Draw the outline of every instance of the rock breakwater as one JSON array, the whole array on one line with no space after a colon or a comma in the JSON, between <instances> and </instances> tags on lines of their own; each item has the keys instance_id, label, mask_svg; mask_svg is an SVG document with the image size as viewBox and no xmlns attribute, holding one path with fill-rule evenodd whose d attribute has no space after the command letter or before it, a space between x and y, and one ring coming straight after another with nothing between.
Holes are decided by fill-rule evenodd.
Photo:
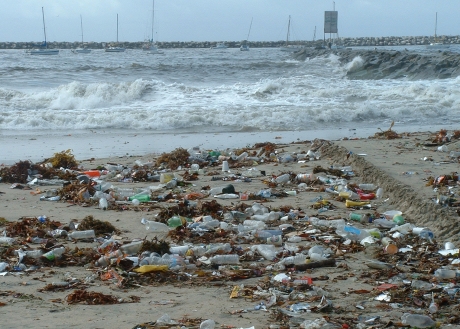
<instances>
[{"instance_id":1,"label":"rock breakwater","mask_svg":"<svg viewBox=\"0 0 460 329\"><path fill-rule=\"evenodd\" d=\"M389 50L368 50L350 49L336 50L305 48L305 49L292 55L298 60L305 60L317 57L326 57L334 54L338 56L340 61L343 65L347 65L347 77L351 79L409 79L413 80L420 79L438 79L453 78L460 75L460 54L448 51L440 51L423 54L408 50L401 51Z\"/></svg>"}]
</instances>

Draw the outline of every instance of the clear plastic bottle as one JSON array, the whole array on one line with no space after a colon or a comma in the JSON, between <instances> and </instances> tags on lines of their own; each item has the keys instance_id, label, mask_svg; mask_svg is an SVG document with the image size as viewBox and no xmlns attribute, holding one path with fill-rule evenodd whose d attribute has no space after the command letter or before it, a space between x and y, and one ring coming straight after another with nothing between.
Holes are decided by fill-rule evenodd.
<instances>
[{"instance_id":1,"label":"clear plastic bottle","mask_svg":"<svg viewBox=\"0 0 460 329\"><path fill-rule=\"evenodd\" d=\"M71 239L75 240L84 239L89 239L97 237L95 235L95 234L94 230L88 230L84 231L74 231L68 234L68 238Z\"/></svg>"},{"instance_id":2,"label":"clear plastic bottle","mask_svg":"<svg viewBox=\"0 0 460 329\"><path fill-rule=\"evenodd\" d=\"M456 270L449 269L443 268L439 268L434 272L434 276L439 279L450 279L455 278L457 274Z\"/></svg>"},{"instance_id":3,"label":"clear plastic bottle","mask_svg":"<svg viewBox=\"0 0 460 329\"><path fill-rule=\"evenodd\" d=\"M25 253L26 257L31 258L35 258L35 259L39 258L43 255L43 251L39 249L35 250L29 250L25 251Z\"/></svg>"},{"instance_id":4,"label":"clear plastic bottle","mask_svg":"<svg viewBox=\"0 0 460 329\"><path fill-rule=\"evenodd\" d=\"M284 258L281 262L282 264L287 265L298 265L305 264L306 260L306 255L304 254L297 254L297 255Z\"/></svg>"},{"instance_id":5,"label":"clear plastic bottle","mask_svg":"<svg viewBox=\"0 0 460 329\"><path fill-rule=\"evenodd\" d=\"M56 248L42 255L42 257L43 257L51 261L60 258L65 251L65 247L58 247L60 248Z\"/></svg>"},{"instance_id":6,"label":"clear plastic bottle","mask_svg":"<svg viewBox=\"0 0 460 329\"><path fill-rule=\"evenodd\" d=\"M163 223L158 222L154 221L146 221L145 226L146 230L150 232L165 233L169 232L171 229L169 226Z\"/></svg>"},{"instance_id":7,"label":"clear plastic bottle","mask_svg":"<svg viewBox=\"0 0 460 329\"><path fill-rule=\"evenodd\" d=\"M412 327L423 328L429 328L435 326L436 324L429 316L416 314L404 313L401 317L402 323L408 325Z\"/></svg>"},{"instance_id":8,"label":"clear plastic bottle","mask_svg":"<svg viewBox=\"0 0 460 329\"><path fill-rule=\"evenodd\" d=\"M373 184L359 184L359 189L366 191L373 191L378 187Z\"/></svg>"},{"instance_id":9,"label":"clear plastic bottle","mask_svg":"<svg viewBox=\"0 0 460 329\"><path fill-rule=\"evenodd\" d=\"M289 182L290 180L290 175L288 174L284 174L282 175L281 175L277 177L276 176L275 182L279 184L284 184Z\"/></svg>"},{"instance_id":10,"label":"clear plastic bottle","mask_svg":"<svg viewBox=\"0 0 460 329\"><path fill-rule=\"evenodd\" d=\"M230 254L226 255L217 255L210 258L211 263L216 264L239 264L239 255L235 254Z\"/></svg>"},{"instance_id":11,"label":"clear plastic bottle","mask_svg":"<svg viewBox=\"0 0 460 329\"><path fill-rule=\"evenodd\" d=\"M16 242L15 238L6 237L0 236L0 245L12 245Z\"/></svg>"},{"instance_id":12,"label":"clear plastic bottle","mask_svg":"<svg viewBox=\"0 0 460 329\"><path fill-rule=\"evenodd\" d=\"M143 242L142 240L138 241L135 241L121 246L120 249L123 253L124 254L128 255L132 255L137 254L140 250L142 246Z\"/></svg>"},{"instance_id":13,"label":"clear plastic bottle","mask_svg":"<svg viewBox=\"0 0 460 329\"><path fill-rule=\"evenodd\" d=\"M256 251L263 257L267 260L268 260L272 261L276 256L277 253L276 248L275 246L271 244L266 244L268 245L255 245L251 247L251 249Z\"/></svg>"}]
</instances>

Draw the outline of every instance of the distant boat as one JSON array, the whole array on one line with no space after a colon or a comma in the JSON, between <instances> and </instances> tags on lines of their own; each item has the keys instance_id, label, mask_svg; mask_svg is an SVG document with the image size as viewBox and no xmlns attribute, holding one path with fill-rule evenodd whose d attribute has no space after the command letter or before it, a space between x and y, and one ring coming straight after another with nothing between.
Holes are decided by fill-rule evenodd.
<instances>
[{"instance_id":1,"label":"distant boat","mask_svg":"<svg viewBox=\"0 0 460 329\"><path fill-rule=\"evenodd\" d=\"M253 18L252 17L248 33L246 40L243 41L240 47L240 51L249 51L249 47L248 42L251 29L252 25Z\"/></svg>"},{"instance_id":2,"label":"distant boat","mask_svg":"<svg viewBox=\"0 0 460 329\"><path fill-rule=\"evenodd\" d=\"M125 48L117 46L111 46L107 48L106 47L105 52L124 52L125 50ZM118 43L118 13L117 15L117 45Z\"/></svg>"},{"instance_id":3,"label":"distant boat","mask_svg":"<svg viewBox=\"0 0 460 329\"><path fill-rule=\"evenodd\" d=\"M161 54L164 52L159 51L158 47L155 45L154 38L154 10L155 4L154 0L152 0L152 19L151 34L151 38L148 43L147 43L141 48L145 51L147 51L151 54Z\"/></svg>"},{"instance_id":4,"label":"distant boat","mask_svg":"<svg viewBox=\"0 0 460 329\"><path fill-rule=\"evenodd\" d=\"M213 49L226 49L229 47L224 43L217 43L216 46L210 48Z\"/></svg>"},{"instance_id":5,"label":"distant boat","mask_svg":"<svg viewBox=\"0 0 460 329\"><path fill-rule=\"evenodd\" d=\"M71 51L75 53L84 54L91 53L91 49L85 48L75 48L77 49L75 49ZM81 29L82 43L81 41L82 47L83 47L84 42L83 41L83 32L82 21L82 17L80 14L81 25Z\"/></svg>"},{"instance_id":6,"label":"distant boat","mask_svg":"<svg viewBox=\"0 0 460 329\"><path fill-rule=\"evenodd\" d=\"M28 54L33 55L56 55L60 54L58 49L48 49L47 45L46 34L44 11L43 6L42 9L43 26L44 36L44 40L43 45L39 46L44 48L33 49L26 51Z\"/></svg>"},{"instance_id":7,"label":"distant boat","mask_svg":"<svg viewBox=\"0 0 460 329\"><path fill-rule=\"evenodd\" d=\"M290 30L291 20L291 16L289 16L287 34L285 46L280 47L281 52L282 51L289 52L296 52L301 50L305 47L293 45L289 45Z\"/></svg>"},{"instance_id":8,"label":"distant boat","mask_svg":"<svg viewBox=\"0 0 460 329\"><path fill-rule=\"evenodd\" d=\"M426 46L427 48L436 49L449 48L450 45L439 42L437 36L437 13L436 11L435 27L434 40L435 41Z\"/></svg>"}]
</instances>

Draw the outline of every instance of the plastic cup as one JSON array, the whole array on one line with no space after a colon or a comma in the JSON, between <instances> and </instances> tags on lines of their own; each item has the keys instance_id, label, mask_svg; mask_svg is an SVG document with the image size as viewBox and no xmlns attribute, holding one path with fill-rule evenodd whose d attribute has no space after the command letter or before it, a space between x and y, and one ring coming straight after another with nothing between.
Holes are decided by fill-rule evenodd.
<instances>
[{"instance_id":1,"label":"plastic cup","mask_svg":"<svg viewBox=\"0 0 460 329\"><path fill-rule=\"evenodd\" d=\"M229 171L229 168L228 161L223 161L222 164L222 171L224 172Z\"/></svg>"}]
</instances>

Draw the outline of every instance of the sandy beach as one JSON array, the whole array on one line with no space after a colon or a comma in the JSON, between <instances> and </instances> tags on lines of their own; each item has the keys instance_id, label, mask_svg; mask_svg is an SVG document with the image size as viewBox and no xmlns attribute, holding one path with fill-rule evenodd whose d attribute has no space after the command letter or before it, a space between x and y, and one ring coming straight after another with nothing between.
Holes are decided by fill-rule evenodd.
<instances>
[{"instance_id":1,"label":"sandy beach","mask_svg":"<svg viewBox=\"0 0 460 329\"><path fill-rule=\"evenodd\" d=\"M0 311L2 328L125 328L176 327L197 328L205 319L213 319L216 328L286 328L290 327L321 328L307 325L310 320L338 328L379 328L400 326L403 313L427 315L442 326L460 327L459 302L455 292L459 272L452 277L440 278L434 274L441 267L457 270L458 249L444 255L437 253L450 241L457 249L460 245L456 201L447 206L435 201L450 191L454 200L458 181L449 176L433 191L435 186L427 184L430 179L457 173L458 160L449 156L451 151L460 151L459 142L455 138L442 142L433 142L439 131L411 132L393 128L397 138L366 138L382 131L349 131L346 139L318 134L313 137L294 132L247 133L243 135L210 134L197 140L187 135L167 145L162 137L140 140L120 138L107 144L124 149L124 155L103 148L97 153L98 145L85 140L75 154L80 172L121 165L127 172L115 171L103 181L111 185L109 190L151 188L150 202L136 204L111 200L106 210L101 209L97 201L80 199L52 201L42 199L63 185L35 185L2 181L0 185L0 230L16 241L0 246L0 261L9 264L0 277ZM208 247L215 243L230 243L231 250L204 253L190 252L181 255L182 266L143 274L135 271L143 267L120 261L127 255L120 256L107 266L96 266L96 261L105 253L94 251L110 235L120 246L141 239L152 241L154 235L140 220L156 221L170 208L178 210L187 198L197 204L190 222L201 223L206 215L226 224L196 232L186 225L173 230L165 240L170 246L183 245ZM265 229L282 230L282 242L275 242L276 257L266 259L254 245L268 246L251 233L240 234L237 226L252 218L249 211L244 219L227 215L253 207L255 202L271 211L284 211L282 217L265 222ZM192 160L171 171L167 164L160 167L156 162L161 154L182 147L190 152L202 151L225 150L234 152L211 161L196 162L200 169L192 180L190 174ZM97 239L71 240L64 236L52 236L46 233L58 228L68 230L89 217L114 225L116 232L96 233ZM373 184L370 194L381 188L382 194L370 200L368 206L347 207L346 199L336 189L339 179L345 179L348 185ZM11 147L0 168L4 172L18 160L51 158L53 153L75 148L61 139L48 148L49 154L41 147L25 158L18 156ZM184 180L180 187L165 186L156 180L138 181L132 179L133 167L158 175L173 172ZM400 211L405 223L414 224L411 228L398 234L376 224L375 220L392 210ZM342 218L348 226L362 231L375 229L366 242L337 234L337 226L320 224L315 218L333 223ZM63 256L52 261L24 257L21 269L16 249L50 251L61 246L66 248ZM210 264L210 258L219 254L239 254L239 265ZM208 194L211 188L233 185L236 198L219 198ZM97 298L72 301L76 291L103 293L106 301L95 305ZM30 220L29 228L15 236L8 235L14 224ZM413 232L412 227L430 229L434 236L426 239ZM319 261L307 252L315 246L323 247L324 254ZM384 237L390 238L399 251L390 254L383 241ZM48 241L37 244L30 242L37 232ZM301 267L326 260L333 260L326 266ZM349 220L351 212L363 215L361 222ZM304 256L300 264L289 263L289 257ZM438 306L437 312L428 312L433 299ZM222 172L222 161L228 161L229 171ZM270 190L270 196L259 196L262 190ZM285 174L290 174L287 181L276 180ZM415 283L422 280L427 286L420 288ZM108 304L106 296L114 297L113 304ZM250 156L236 160L244 151ZM41 216L47 216L43 223L37 219ZM248 200L242 200L242 194L249 195ZM161 322L167 315L171 322Z\"/></svg>"}]
</instances>

